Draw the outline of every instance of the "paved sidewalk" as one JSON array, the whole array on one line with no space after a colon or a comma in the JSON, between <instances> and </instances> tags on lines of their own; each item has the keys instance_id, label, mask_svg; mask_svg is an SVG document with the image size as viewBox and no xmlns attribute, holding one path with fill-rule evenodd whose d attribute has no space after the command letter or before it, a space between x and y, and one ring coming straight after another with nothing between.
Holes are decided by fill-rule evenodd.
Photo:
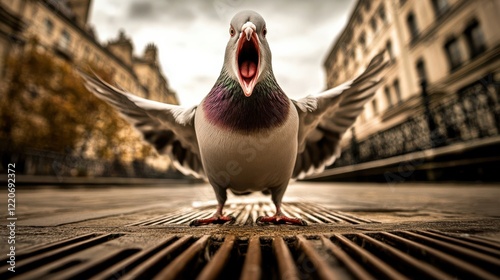
<instances>
[{"instance_id":1,"label":"paved sidewalk","mask_svg":"<svg viewBox=\"0 0 500 280\"><path fill-rule=\"evenodd\" d=\"M8 215L8 204L1 204L3 222L13 226L2 226L0 233L0 251L3 255L0 276L9 276L7 254L12 251L7 239L14 235L17 279L31 279L35 277L64 279L87 278L92 274L98 279L116 278L116 275L133 276L136 271L145 271L153 275L170 262L168 272L178 263L181 270L198 274L201 268L182 260L188 256L203 259L203 266L210 270L221 262L221 257L215 262L214 247L231 261L223 270L238 278L247 250L250 237L256 237L264 259L285 259L286 251L274 254L269 245L284 244L293 252L299 252L288 265L299 268L311 265L299 255L306 254L320 262L314 264L315 269L334 271L345 269L331 262L332 256L325 246L341 246L344 253L353 254L349 248L355 245L360 255L354 259L361 266L369 254L376 253L381 258L373 270L380 266L397 268L413 255L404 248L411 245L419 247L415 254L422 254L421 260L438 269L451 273L456 270L432 261L426 254L443 255L448 247L450 256L471 251L453 244L462 244L478 250L462 256L463 260L472 259L480 264L481 258L488 258L493 263L500 263L498 257L482 256L492 250L481 244L500 248L500 185L468 184L423 184L409 183L393 185L386 184L322 183L299 182L291 184L285 196L283 208L289 216L300 217L308 222L309 226L273 225L260 226L255 223L257 217L275 213L269 196L259 193L248 196L236 196L229 194L225 212L236 217L235 224L189 227L191 219L209 217L214 212L216 203L214 194L210 185L138 180L133 184L106 184L106 180L94 179L100 184L48 184L16 187L14 216ZM396 262L393 257L384 257L387 251L366 247L358 238L394 250L399 250L396 241L405 240ZM488 265L480 265L471 271L473 276L490 275ZM276 260L263 268L266 275L271 275L276 268ZM7 187L0 190L2 201L7 202L8 196ZM413 275L414 266L401 271L406 275ZM170 252L167 259L162 252Z\"/></svg>"}]
</instances>

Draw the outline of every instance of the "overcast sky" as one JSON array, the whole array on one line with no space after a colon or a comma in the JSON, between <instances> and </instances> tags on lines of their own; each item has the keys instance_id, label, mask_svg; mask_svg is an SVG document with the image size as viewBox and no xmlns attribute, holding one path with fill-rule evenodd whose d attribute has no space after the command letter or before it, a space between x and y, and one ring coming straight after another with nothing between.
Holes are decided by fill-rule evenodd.
<instances>
[{"instance_id":1,"label":"overcast sky","mask_svg":"<svg viewBox=\"0 0 500 280\"><path fill-rule=\"evenodd\" d=\"M256 1L234 0L99 0L93 1L90 22L95 26L99 40L103 42L116 38L119 30L124 29L127 35L132 38L135 46L134 53L141 56L147 43L153 42L158 46L160 63L172 89L176 91L182 105L197 105L209 91L220 73L226 44L229 38L229 23L232 16L240 10L251 9L261 14L266 21L268 32L267 36L273 56L273 69L278 82L290 98L297 98L323 90L325 86L323 62L336 37L342 29L356 1L350 0L315 0L311 1L293 0L260 0Z\"/></svg>"}]
</instances>

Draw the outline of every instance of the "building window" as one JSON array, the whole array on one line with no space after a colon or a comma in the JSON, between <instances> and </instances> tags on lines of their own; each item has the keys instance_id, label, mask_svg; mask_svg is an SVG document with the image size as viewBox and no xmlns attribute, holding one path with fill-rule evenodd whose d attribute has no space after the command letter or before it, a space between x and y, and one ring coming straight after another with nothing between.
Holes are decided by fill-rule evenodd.
<instances>
[{"instance_id":1,"label":"building window","mask_svg":"<svg viewBox=\"0 0 500 280\"><path fill-rule=\"evenodd\" d=\"M45 29L45 31L47 35L51 35L54 27L53 22L49 19L45 19L44 23Z\"/></svg>"},{"instance_id":2,"label":"building window","mask_svg":"<svg viewBox=\"0 0 500 280\"><path fill-rule=\"evenodd\" d=\"M418 37L419 33L419 31L417 23L414 15L413 12L410 12L407 17L407 24L411 37L412 40L416 39Z\"/></svg>"},{"instance_id":3,"label":"building window","mask_svg":"<svg viewBox=\"0 0 500 280\"><path fill-rule=\"evenodd\" d=\"M95 53L94 58L94 62L96 65L100 63L101 62L101 58L99 54Z\"/></svg>"},{"instance_id":4,"label":"building window","mask_svg":"<svg viewBox=\"0 0 500 280\"><path fill-rule=\"evenodd\" d=\"M373 99L372 102L373 115L377 115L378 113L378 109L377 100L375 99Z\"/></svg>"},{"instance_id":5,"label":"building window","mask_svg":"<svg viewBox=\"0 0 500 280\"><path fill-rule=\"evenodd\" d=\"M445 13L448 8L448 1L446 0L432 0L432 4L436 17L438 17L443 14Z\"/></svg>"},{"instance_id":6,"label":"building window","mask_svg":"<svg viewBox=\"0 0 500 280\"><path fill-rule=\"evenodd\" d=\"M427 76L425 68L425 64L422 58L418 60L416 64L416 68L419 82L423 81L421 80L426 80L427 82Z\"/></svg>"},{"instance_id":7,"label":"building window","mask_svg":"<svg viewBox=\"0 0 500 280\"><path fill-rule=\"evenodd\" d=\"M470 57L473 58L482 53L486 50L486 46L483 33L482 32L480 28L479 23L475 20L470 24L468 25L464 32L464 34L466 38L469 50Z\"/></svg>"},{"instance_id":8,"label":"building window","mask_svg":"<svg viewBox=\"0 0 500 280\"><path fill-rule=\"evenodd\" d=\"M399 81L397 78L396 81L395 79L393 83L394 91L395 91L398 103L401 103L402 101L401 91L400 88Z\"/></svg>"},{"instance_id":9,"label":"building window","mask_svg":"<svg viewBox=\"0 0 500 280\"><path fill-rule=\"evenodd\" d=\"M391 41L387 41L386 45L386 49L389 55L390 61L393 62L394 60L394 55L393 53Z\"/></svg>"},{"instance_id":10,"label":"building window","mask_svg":"<svg viewBox=\"0 0 500 280\"><path fill-rule=\"evenodd\" d=\"M370 24L372 29L374 33L376 33L378 29L377 30L378 25L377 27L377 22L375 17L373 17L372 19L371 17Z\"/></svg>"},{"instance_id":11,"label":"building window","mask_svg":"<svg viewBox=\"0 0 500 280\"><path fill-rule=\"evenodd\" d=\"M378 12L379 16L384 23L388 23L384 5L383 4L379 7Z\"/></svg>"},{"instance_id":12,"label":"building window","mask_svg":"<svg viewBox=\"0 0 500 280\"><path fill-rule=\"evenodd\" d=\"M61 36L59 42L59 46L63 49L68 49L70 47L71 41L71 35L65 30L63 30L61 34Z\"/></svg>"},{"instance_id":13,"label":"building window","mask_svg":"<svg viewBox=\"0 0 500 280\"><path fill-rule=\"evenodd\" d=\"M83 59L88 60L90 56L90 50L89 46L85 46L84 48L83 55Z\"/></svg>"},{"instance_id":14,"label":"building window","mask_svg":"<svg viewBox=\"0 0 500 280\"><path fill-rule=\"evenodd\" d=\"M360 36L359 40L359 44L364 48L366 44L366 42L365 33L363 32Z\"/></svg>"},{"instance_id":15,"label":"building window","mask_svg":"<svg viewBox=\"0 0 500 280\"><path fill-rule=\"evenodd\" d=\"M450 38L446 43L444 47L447 55L448 60L450 67L451 71L459 67L462 63L462 59L460 50L459 41L455 38Z\"/></svg>"},{"instance_id":16,"label":"building window","mask_svg":"<svg viewBox=\"0 0 500 280\"><path fill-rule=\"evenodd\" d=\"M370 10L371 4L371 0L368 0L364 2L364 10L366 11Z\"/></svg>"},{"instance_id":17,"label":"building window","mask_svg":"<svg viewBox=\"0 0 500 280\"><path fill-rule=\"evenodd\" d=\"M360 24L361 24L363 20L361 15L358 15L356 18L357 23Z\"/></svg>"},{"instance_id":18,"label":"building window","mask_svg":"<svg viewBox=\"0 0 500 280\"><path fill-rule=\"evenodd\" d=\"M385 86L384 91L387 101L388 105L388 107L392 107L393 105L393 103L389 87Z\"/></svg>"}]
</instances>

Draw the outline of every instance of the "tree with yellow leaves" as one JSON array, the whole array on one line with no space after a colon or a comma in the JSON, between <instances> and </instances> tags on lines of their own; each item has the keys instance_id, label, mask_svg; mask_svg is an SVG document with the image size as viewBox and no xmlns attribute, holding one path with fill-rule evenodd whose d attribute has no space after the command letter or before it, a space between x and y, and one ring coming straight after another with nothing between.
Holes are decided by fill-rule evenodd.
<instances>
[{"instance_id":1,"label":"tree with yellow leaves","mask_svg":"<svg viewBox=\"0 0 500 280\"><path fill-rule=\"evenodd\" d=\"M56 57L47 51L39 47L35 39L31 39L24 51L9 57L7 61L7 74L6 83L0 88L0 141L2 145L1 152L6 156L22 154L29 150L42 151L49 153L70 154L81 158L108 161L130 161L144 158L156 154L150 146L142 142L139 135L106 104L87 91L83 84L72 63ZM92 66L92 70L105 80L111 81L113 73L107 72Z\"/></svg>"}]
</instances>

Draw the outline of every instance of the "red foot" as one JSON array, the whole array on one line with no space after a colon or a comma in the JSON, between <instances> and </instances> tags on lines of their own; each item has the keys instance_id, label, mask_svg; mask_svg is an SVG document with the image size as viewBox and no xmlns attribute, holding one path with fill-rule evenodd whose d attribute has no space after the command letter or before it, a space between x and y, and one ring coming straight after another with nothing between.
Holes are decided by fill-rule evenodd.
<instances>
[{"instance_id":1,"label":"red foot","mask_svg":"<svg viewBox=\"0 0 500 280\"><path fill-rule=\"evenodd\" d=\"M190 222L189 226L196 226L212 224L223 224L227 222L230 224L234 223L236 219L235 217L231 215L223 216L215 216L215 215L211 217L206 219L196 219Z\"/></svg>"},{"instance_id":2,"label":"red foot","mask_svg":"<svg viewBox=\"0 0 500 280\"><path fill-rule=\"evenodd\" d=\"M274 216L262 216L257 218L256 223L257 225L274 224L290 224L294 225L307 226L307 222L301 219L297 218L290 218L286 216L282 215L276 215Z\"/></svg>"}]
</instances>

